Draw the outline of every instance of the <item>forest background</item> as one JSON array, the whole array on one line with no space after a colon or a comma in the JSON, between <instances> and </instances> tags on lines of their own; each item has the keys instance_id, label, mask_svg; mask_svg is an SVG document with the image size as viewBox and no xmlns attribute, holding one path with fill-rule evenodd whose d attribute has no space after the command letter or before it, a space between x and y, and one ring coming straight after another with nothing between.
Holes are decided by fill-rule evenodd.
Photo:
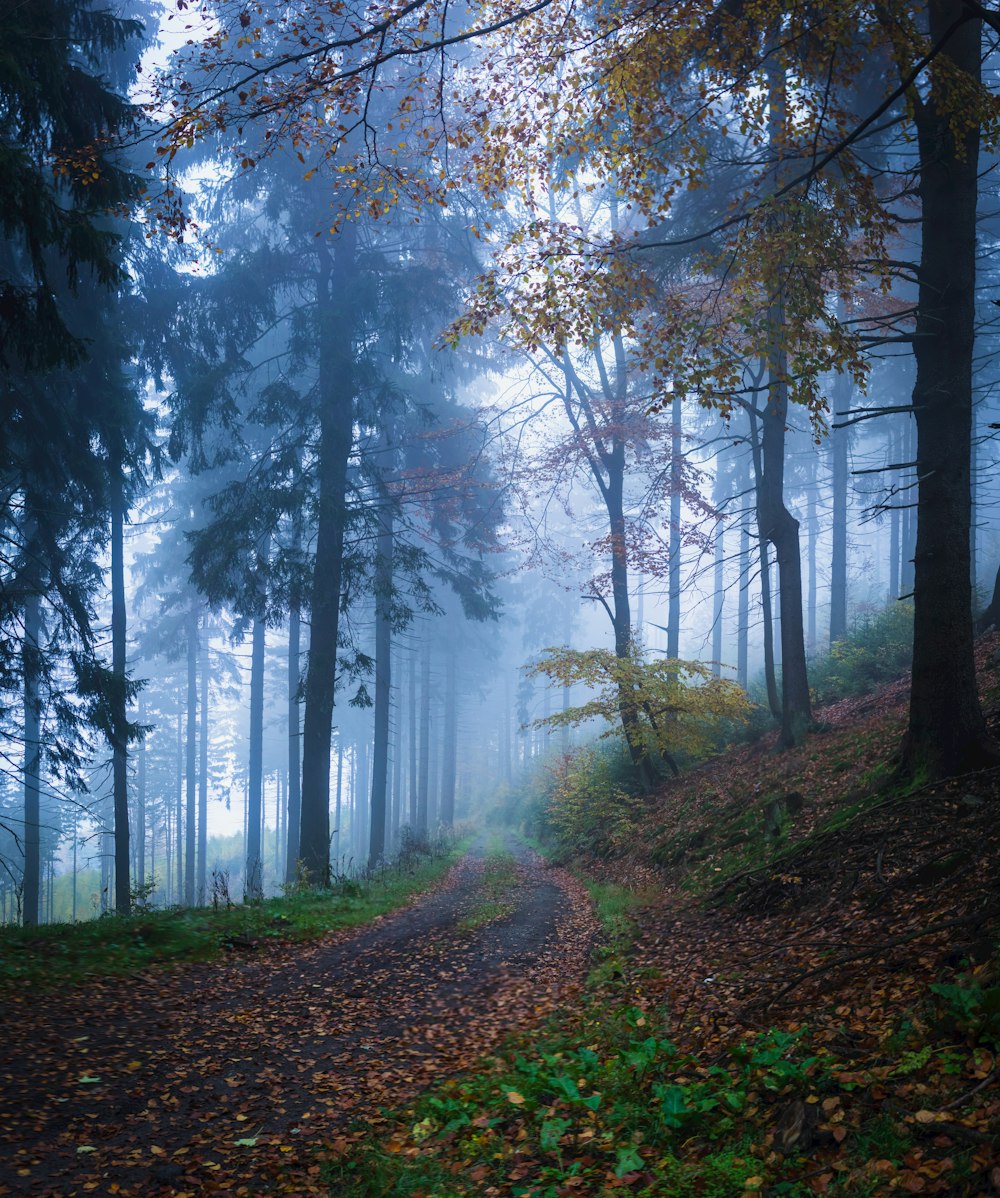
<instances>
[{"instance_id":1,"label":"forest background","mask_svg":"<svg viewBox=\"0 0 1000 1198\"><path fill-rule=\"evenodd\" d=\"M150 901L196 903L221 886L249 896L369 864L494 799L521 766L601 719L617 728L641 789L717 747L752 715L747 690L792 747L813 727L810 660L867 620L912 623L912 691L899 771L921 781L996 761L974 686L975 589L992 581L994 147L997 13L964 0L908 5L483 5L132 5L117 16L76 0L2 6L8 57L3 61L2 458L0 910L25 924ZM169 64L140 66L162 23ZM235 834L209 850L209 824Z\"/></svg>"}]
</instances>

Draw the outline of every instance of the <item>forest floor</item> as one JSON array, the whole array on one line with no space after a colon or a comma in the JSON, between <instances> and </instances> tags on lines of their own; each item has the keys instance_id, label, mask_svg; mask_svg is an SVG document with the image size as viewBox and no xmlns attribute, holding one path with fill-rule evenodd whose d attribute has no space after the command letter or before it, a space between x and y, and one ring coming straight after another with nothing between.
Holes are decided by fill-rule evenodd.
<instances>
[{"instance_id":1,"label":"forest floor","mask_svg":"<svg viewBox=\"0 0 1000 1198\"><path fill-rule=\"evenodd\" d=\"M583 982L596 925L583 887L563 870L547 868L531 850L513 843L469 852L431 893L361 929L334 933L309 946L262 945L207 964L148 970L127 978L92 978L63 991L39 995L27 988L0 1004L0 1193L62 1198L81 1194L175 1196L329 1193L321 1178L324 1160L337 1154L338 1134L379 1127L381 1110L470 1065L508 1033L573 1000Z\"/></svg>"},{"instance_id":2,"label":"forest floor","mask_svg":"<svg viewBox=\"0 0 1000 1198\"><path fill-rule=\"evenodd\" d=\"M337 1198L773 1198L890 1198L910 1194L997 1198L1000 1186L1000 769L987 770L933 785L900 784L893 776L893 755L906 725L907 678L863 698L846 700L817 712L817 728L797 750L776 753L773 735L734 749L668 785L651 800L602 812L605 853L582 864L608 890L633 895L632 929L612 940L579 1001L525 1036L514 1036L477 1067L399 1108L375 1134L355 1134L325 1173ZM1000 739L1000 636L978 643L982 695L992 734Z\"/></svg>"}]
</instances>

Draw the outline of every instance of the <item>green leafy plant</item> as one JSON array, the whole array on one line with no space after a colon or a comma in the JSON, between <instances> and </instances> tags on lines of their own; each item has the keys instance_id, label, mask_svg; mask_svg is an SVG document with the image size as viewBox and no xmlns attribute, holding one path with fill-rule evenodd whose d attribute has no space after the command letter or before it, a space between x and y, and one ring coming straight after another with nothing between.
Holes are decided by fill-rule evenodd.
<instances>
[{"instance_id":1,"label":"green leafy plant","mask_svg":"<svg viewBox=\"0 0 1000 1198\"><path fill-rule=\"evenodd\" d=\"M846 697L864 695L906 673L910 666L912 651L913 605L897 602L878 613L865 613L858 618L848 636L832 645L829 654L815 662L810 669L810 681L818 703L830 703Z\"/></svg>"}]
</instances>

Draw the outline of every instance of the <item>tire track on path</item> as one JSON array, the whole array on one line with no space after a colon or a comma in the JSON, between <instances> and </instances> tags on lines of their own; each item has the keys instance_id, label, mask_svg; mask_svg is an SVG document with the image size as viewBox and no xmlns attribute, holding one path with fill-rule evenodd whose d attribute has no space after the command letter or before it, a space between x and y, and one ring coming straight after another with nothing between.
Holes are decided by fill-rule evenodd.
<instances>
[{"instance_id":1,"label":"tire track on path","mask_svg":"<svg viewBox=\"0 0 1000 1198\"><path fill-rule=\"evenodd\" d=\"M434 1080L462 1069L506 1034L574 998L585 974L596 926L585 891L563 870L549 869L532 851L511 841L517 865L502 917L468 931L458 926L483 901L483 852L473 850L452 869L442 885L407 907L366 926L262 957L149 973L122 981L122 994L95 1001L85 987L0 1006L0 1193L65 1198L81 1195L326 1194L318 1176L322 1157L354 1123L378 1124L378 1106L397 1104Z\"/></svg>"}]
</instances>

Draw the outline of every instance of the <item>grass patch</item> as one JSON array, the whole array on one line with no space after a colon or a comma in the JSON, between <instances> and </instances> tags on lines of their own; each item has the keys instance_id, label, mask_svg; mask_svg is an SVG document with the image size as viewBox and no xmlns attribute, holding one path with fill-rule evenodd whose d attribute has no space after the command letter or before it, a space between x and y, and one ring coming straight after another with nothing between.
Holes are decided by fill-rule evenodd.
<instances>
[{"instance_id":1,"label":"grass patch","mask_svg":"<svg viewBox=\"0 0 1000 1198\"><path fill-rule=\"evenodd\" d=\"M468 913L457 922L457 928L463 932L470 932L495 921L505 918L512 914L514 908L512 904L493 900L484 900L475 905Z\"/></svg>"},{"instance_id":2,"label":"grass patch","mask_svg":"<svg viewBox=\"0 0 1000 1198\"><path fill-rule=\"evenodd\" d=\"M479 883L479 891L481 896L458 922L456 927L463 932L471 932L482 926L511 915L514 909L509 895L519 879L516 860L500 836L493 836L487 844L482 873Z\"/></svg>"},{"instance_id":3,"label":"grass patch","mask_svg":"<svg viewBox=\"0 0 1000 1198\"><path fill-rule=\"evenodd\" d=\"M0 928L0 991L27 986L41 990L76 984L89 976L127 974L151 965L211 960L233 947L248 949L276 942L302 942L316 939L331 930L361 925L404 904L410 897L435 885L466 846L462 844L437 857L423 859L407 868L389 868L369 880L342 879L329 890L294 888L285 896L268 899L258 904L142 911L126 917L109 915L82 923Z\"/></svg>"}]
</instances>

